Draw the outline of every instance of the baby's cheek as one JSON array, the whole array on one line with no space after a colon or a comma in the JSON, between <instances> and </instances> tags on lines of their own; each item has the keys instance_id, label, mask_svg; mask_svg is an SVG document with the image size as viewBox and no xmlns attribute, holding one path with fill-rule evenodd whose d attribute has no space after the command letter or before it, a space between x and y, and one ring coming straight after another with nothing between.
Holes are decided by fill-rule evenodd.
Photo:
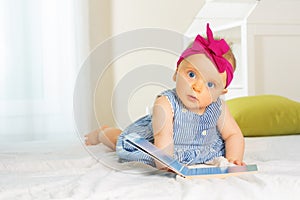
<instances>
[{"instance_id":1,"label":"baby's cheek","mask_svg":"<svg viewBox=\"0 0 300 200\"><path fill-rule=\"evenodd\" d=\"M218 98L222 95L223 89L224 88L215 88L210 90L209 90L211 98L211 102L216 102Z\"/></svg>"}]
</instances>

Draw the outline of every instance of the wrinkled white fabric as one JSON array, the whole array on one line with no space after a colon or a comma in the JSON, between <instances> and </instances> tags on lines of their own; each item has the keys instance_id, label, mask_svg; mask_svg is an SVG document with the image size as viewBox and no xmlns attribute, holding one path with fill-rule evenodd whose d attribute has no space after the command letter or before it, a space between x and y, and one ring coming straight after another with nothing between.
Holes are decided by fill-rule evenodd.
<instances>
[{"instance_id":1,"label":"wrinkled white fabric","mask_svg":"<svg viewBox=\"0 0 300 200\"><path fill-rule=\"evenodd\" d=\"M80 144L55 144L47 145L42 143L28 144L10 144L0 146L0 199L71 199L152 199L189 199L198 199L202 197L206 199L227 200L237 199L262 200L270 199L274 200L283 199L296 200L300 199L300 136L292 136L246 138L245 160L246 164L257 164L259 170L257 174L248 174L220 179L216 178L208 179L192 179L176 178L172 173L159 171L148 166L135 163L118 163L118 158L115 153L110 151L102 145L88 147L89 152ZM222 157L212 161L211 165L222 166L228 164Z\"/></svg>"}]
</instances>

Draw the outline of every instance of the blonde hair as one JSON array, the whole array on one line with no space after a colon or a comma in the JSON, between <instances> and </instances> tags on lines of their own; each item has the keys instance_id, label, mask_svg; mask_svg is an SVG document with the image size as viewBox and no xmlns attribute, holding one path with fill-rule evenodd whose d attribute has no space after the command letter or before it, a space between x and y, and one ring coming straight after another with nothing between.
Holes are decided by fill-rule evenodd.
<instances>
[{"instance_id":1,"label":"blonde hair","mask_svg":"<svg viewBox=\"0 0 300 200\"><path fill-rule=\"evenodd\" d=\"M236 68L236 60L234 55L231 49L231 47L228 52L223 55L224 58L229 62L230 62L230 64L232 65L234 72Z\"/></svg>"}]
</instances>

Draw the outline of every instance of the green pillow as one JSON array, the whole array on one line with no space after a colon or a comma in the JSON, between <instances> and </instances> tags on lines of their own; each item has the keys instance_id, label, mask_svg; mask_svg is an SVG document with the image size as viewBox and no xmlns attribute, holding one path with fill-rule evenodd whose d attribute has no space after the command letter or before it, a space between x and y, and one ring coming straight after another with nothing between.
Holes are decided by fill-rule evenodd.
<instances>
[{"instance_id":1,"label":"green pillow","mask_svg":"<svg viewBox=\"0 0 300 200\"><path fill-rule=\"evenodd\" d=\"M231 113L235 119L242 131L244 136L270 136L279 135L296 134L300 133L300 103L281 96L273 95L261 95L259 96L251 96L243 97L232 99L227 101L227 104Z\"/></svg>"}]
</instances>

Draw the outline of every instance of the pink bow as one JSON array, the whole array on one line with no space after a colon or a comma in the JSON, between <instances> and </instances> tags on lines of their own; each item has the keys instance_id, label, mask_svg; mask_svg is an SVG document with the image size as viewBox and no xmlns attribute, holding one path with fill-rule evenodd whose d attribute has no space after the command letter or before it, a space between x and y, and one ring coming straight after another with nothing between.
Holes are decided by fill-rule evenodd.
<instances>
[{"instance_id":1,"label":"pink bow","mask_svg":"<svg viewBox=\"0 0 300 200\"><path fill-rule=\"evenodd\" d=\"M205 53L210 60L214 63L220 73L223 73L225 70L227 74L226 87L229 85L233 78L233 68L229 61L223 57L224 54L228 52L230 48L229 46L224 39L219 40L215 40L213 36L213 34L210 28L208 23L206 32L207 34L207 39L206 39L199 35L197 35L192 45L192 47L186 49L181 55L178 61L177 60L177 65L178 67L181 62L181 61L191 55Z\"/></svg>"}]
</instances>

